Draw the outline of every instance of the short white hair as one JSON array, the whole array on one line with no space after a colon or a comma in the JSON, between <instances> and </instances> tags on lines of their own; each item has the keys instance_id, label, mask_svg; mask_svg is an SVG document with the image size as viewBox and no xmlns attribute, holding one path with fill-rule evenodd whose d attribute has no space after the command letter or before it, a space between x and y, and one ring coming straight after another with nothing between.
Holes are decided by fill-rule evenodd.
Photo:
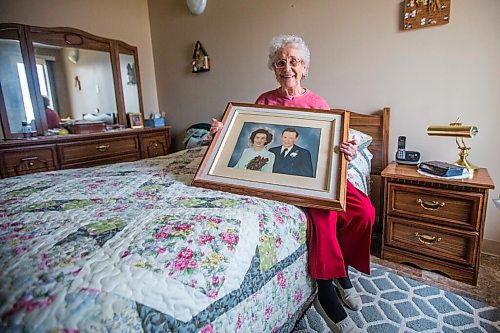
<instances>
[{"instance_id":1,"label":"short white hair","mask_svg":"<svg viewBox=\"0 0 500 333\"><path fill-rule=\"evenodd\" d=\"M270 44L268 60L268 67L270 70L274 70L274 65L276 53L281 49L289 45L298 50L300 54L302 60L306 67L309 67L310 59L310 52L308 47L302 38L298 36L294 35L280 35L273 37Z\"/></svg>"}]
</instances>

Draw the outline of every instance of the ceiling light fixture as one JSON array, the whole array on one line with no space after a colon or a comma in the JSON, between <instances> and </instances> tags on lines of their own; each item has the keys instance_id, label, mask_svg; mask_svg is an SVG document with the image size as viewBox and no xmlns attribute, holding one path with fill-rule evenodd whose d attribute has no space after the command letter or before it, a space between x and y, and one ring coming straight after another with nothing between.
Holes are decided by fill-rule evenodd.
<instances>
[{"instance_id":1,"label":"ceiling light fixture","mask_svg":"<svg viewBox=\"0 0 500 333\"><path fill-rule=\"evenodd\" d=\"M193 15L199 15L203 13L205 9L207 2L207 0L186 0L187 5L190 11Z\"/></svg>"}]
</instances>

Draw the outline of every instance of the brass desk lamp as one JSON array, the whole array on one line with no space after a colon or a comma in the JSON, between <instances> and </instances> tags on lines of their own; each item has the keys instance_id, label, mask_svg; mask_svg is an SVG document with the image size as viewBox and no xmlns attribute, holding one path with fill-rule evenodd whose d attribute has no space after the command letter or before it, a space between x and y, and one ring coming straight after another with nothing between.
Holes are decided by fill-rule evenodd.
<instances>
[{"instance_id":1,"label":"brass desk lamp","mask_svg":"<svg viewBox=\"0 0 500 333\"><path fill-rule=\"evenodd\" d=\"M440 136L455 137L456 141L459 151L459 159L454 163L465 168L469 170L474 170L478 168L478 167L472 164L467 160L468 152L471 148L466 146L463 138L471 138L477 134L478 130L476 126L469 126L463 125L459 123L460 119L459 117L455 122L451 123L447 126L429 126L427 129L427 134L430 136Z\"/></svg>"}]
</instances>

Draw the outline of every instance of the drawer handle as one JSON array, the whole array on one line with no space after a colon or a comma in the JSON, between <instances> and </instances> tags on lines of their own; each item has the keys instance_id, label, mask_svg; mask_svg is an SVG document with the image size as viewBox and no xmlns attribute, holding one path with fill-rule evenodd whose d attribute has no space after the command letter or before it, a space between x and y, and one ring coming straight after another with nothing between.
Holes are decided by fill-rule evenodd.
<instances>
[{"instance_id":1,"label":"drawer handle","mask_svg":"<svg viewBox=\"0 0 500 333\"><path fill-rule=\"evenodd\" d=\"M415 235L420 242L427 245L432 245L441 241L442 238L440 237L433 236L422 234L422 235L417 232L415 232Z\"/></svg>"},{"instance_id":2,"label":"drawer handle","mask_svg":"<svg viewBox=\"0 0 500 333\"><path fill-rule=\"evenodd\" d=\"M430 210L434 211L439 209L440 208L445 206L445 202L439 201L425 201L419 198L419 199L416 200L420 205L423 209Z\"/></svg>"},{"instance_id":3,"label":"drawer handle","mask_svg":"<svg viewBox=\"0 0 500 333\"><path fill-rule=\"evenodd\" d=\"M26 163L28 167L29 169L29 167L33 167L35 165L35 161L40 160L38 157L29 157L25 158L22 158L21 160L22 162L26 162ZM41 161L44 162L46 161Z\"/></svg>"},{"instance_id":4,"label":"drawer handle","mask_svg":"<svg viewBox=\"0 0 500 333\"><path fill-rule=\"evenodd\" d=\"M99 145L101 146L96 146L96 150L98 150L100 152L106 152L110 146L108 145Z\"/></svg>"},{"instance_id":5,"label":"drawer handle","mask_svg":"<svg viewBox=\"0 0 500 333\"><path fill-rule=\"evenodd\" d=\"M159 146L158 143L155 142L153 146L156 148Z\"/></svg>"}]
</instances>

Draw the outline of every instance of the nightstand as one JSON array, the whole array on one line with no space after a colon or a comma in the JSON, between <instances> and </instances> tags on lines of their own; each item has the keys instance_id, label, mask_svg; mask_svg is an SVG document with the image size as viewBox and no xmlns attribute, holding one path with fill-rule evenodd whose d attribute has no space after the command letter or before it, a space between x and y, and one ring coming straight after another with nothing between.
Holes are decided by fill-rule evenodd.
<instances>
[{"instance_id":1,"label":"nightstand","mask_svg":"<svg viewBox=\"0 0 500 333\"><path fill-rule=\"evenodd\" d=\"M495 188L486 168L476 169L471 178L457 180L437 178L423 175L417 172L417 166L402 166L393 162L381 172L384 182L384 217L381 254L383 259L401 263L408 263L416 265L423 269L440 272L454 279L476 285L480 260L480 248L483 236L484 224L489 190Z\"/></svg>"}]
</instances>

